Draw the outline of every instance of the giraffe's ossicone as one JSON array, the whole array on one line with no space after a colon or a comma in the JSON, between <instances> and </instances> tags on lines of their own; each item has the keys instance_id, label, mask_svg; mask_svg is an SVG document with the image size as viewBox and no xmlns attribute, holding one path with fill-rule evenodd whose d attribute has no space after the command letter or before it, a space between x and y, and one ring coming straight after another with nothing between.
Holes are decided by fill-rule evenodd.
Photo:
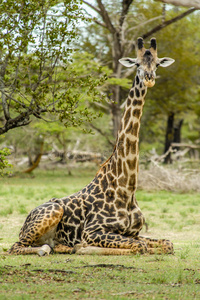
<instances>
[{"instance_id":1,"label":"giraffe's ossicone","mask_svg":"<svg viewBox=\"0 0 200 300\"><path fill-rule=\"evenodd\" d=\"M34 209L29 213L19 234L19 241L14 244L9 251L9 253L18 254L27 254L36 253L40 255L49 254L51 250L62 253L75 253L88 254L92 253L103 254L118 254L120 255L142 253L173 253L173 244L167 240L158 240L138 236L145 221L145 220L136 200L135 195L137 184L139 157L139 135L140 123L147 87L151 87L155 84L156 70L158 66L166 67L173 63L174 59L166 58L159 59L157 56L156 39L151 39L151 47L145 50L142 37L137 39L137 59L125 58L120 59L120 63L128 67L137 66L137 72L131 89L130 90L120 128L118 134L116 144L112 154L108 160L103 164L93 180L85 187L80 191L70 196L58 199L54 198Z\"/></svg>"}]
</instances>

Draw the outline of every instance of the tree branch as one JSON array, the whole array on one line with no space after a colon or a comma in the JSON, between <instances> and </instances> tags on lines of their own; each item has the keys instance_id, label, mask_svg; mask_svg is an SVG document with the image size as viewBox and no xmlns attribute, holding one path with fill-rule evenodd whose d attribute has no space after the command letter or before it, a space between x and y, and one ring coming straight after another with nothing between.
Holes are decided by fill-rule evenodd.
<instances>
[{"instance_id":1,"label":"tree branch","mask_svg":"<svg viewBox=\"0 0 200 300\"><path fill-rule=\"evenodd\" d=\"M171 4L177 6L192 7L197 8L195 9L200 9L200 0L155 0L158 1L168 4Z\"/></svg>"},{"instance_id":2,"label":"tree branch","mask_svg":"<svg viewBox=\"0 0 200 300\"><path fill-rule=\"evenodd\" d=\"M121 15L119 21L120 28L122 26L128 12L129 8L133 1L134 0L123 0L122 3L122 8Z\"/></svg>"},{"instance_id":3,"label":"tree branch","mask_svg":"<svg viewBox=\"0 0 200 300\"><path fill-rule=\"evenodd\" d=\"M15 102L20 105L24 108L27 108L27 106L23 103L17 100L3 91L3 90L0 89L0 90L2 94L3 95L7 98ZM3 103L3 100L2 101Z\"/></svg>"},{"instance_id":4,"label":"tree branch","mask_svg":"<svg viewBox=\"0 0 200 300\"><path fill-rule=\"evenodd\" d=\"M100 10L100 14L104 22L107 26L108 30L113 34L117 33L116 32L116 28L113 25L107 12L101 0L97 0L98 5Z\"/></svg>"},{"instance_id":5,"label":"tree branch","mask_svg":"<svg viewBox=\"0 0 200 300\"><path fill-rule=\"evenodd\" d=\"M90 122L90 126L98 132L104 137L105 137L108 143L109 143L113 148L114 144L108 137L107 134L102 131L102 130L91 123Z\"/></svg>"},{"instance_id":6,"label":"tree branch","mask_svg":"<svg viewBox=\"0 0 200 300\"><path fill-rule=\"evenodd\" d=\"M197 10L195 8L191 8L193 9L190 9L183 13L167 21L166 21L163 23L153 28L153 29L146 33L142 35L142 38L145 39L155 33L168 26L173 23L178 22L176 21L180 20L186 16L192 13Z\"/></svg>"},{"instance_id":7,"label":"tree branch","mask_svg":"<svg viewBox=\"0 0 200 300\"><path fill-rule=\"evenodd\" d=\"M5 63L1 63L3 62L1 60L0 62L2 65L0 71L0 90L2 95L1 99L2 97L2 106L4 114L6 120L9 120L10 118L10 114L8 104L6 98L5 91L4 93L5 88L4 79L6 69L8 62L8 55L6 59L5 58Z\"/></svg>"},{"instance_id":8,"label":"tree branch","mask_svg":"<svg viewBox=\"0 0 200 300\"><path fill-rule=\"evenodd\" d=\"M93 19L94 22L99 25L105 28L107 28L106 24L101 22L96 19Z\"/></svg>"},{"instance_id":9,"label":"tree branch","mask_svg":"<svg viewBox=\"0 0 200 300\"><path fill-rule=\"evenodd\" d=\"M152 18L141 23L135 26L130 28L131 29L127 29L127 33L128 33L141 27L142 27L147 24L163 18L162 16L159 16Z\"/></svg>"},{"instance_id":10,"label":"tree branch","mask_svg":"<svg viewBox=\"0 0 200 300\"><path fill-rule=\"evenodd\" d=\"M4 126L2 127L0 127L0 135L5 133L11 129L18 127L24 126L29 124L31 122L30 118L30 114L26 112L24 112L22 113L15 118L7 120Z\"/></svg>"},{"instance_id":11,"label":"tree branch","mask_svg":"<svg viewBox=\"0 0 200 300\"><path fill-rule=\"evenodd\" d=\"M93 5L88 2L84 0L82 0L83 3L87 5L99 14L101 14L101 11Z\"/></svg>"}]
</instances>

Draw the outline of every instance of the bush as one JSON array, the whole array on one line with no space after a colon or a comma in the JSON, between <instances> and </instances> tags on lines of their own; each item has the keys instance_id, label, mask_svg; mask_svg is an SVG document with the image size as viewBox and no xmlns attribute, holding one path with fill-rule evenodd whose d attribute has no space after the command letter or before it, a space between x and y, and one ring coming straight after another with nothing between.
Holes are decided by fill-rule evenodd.
<instances>
[{"instance_id":1,"label":"bush","mask_svg":"<svg viewBox=\"0 0 200 300\"><path fill-rule=\"evenodd\" d=\"M0 148L0 176L3 176L9 174L9 171L6 170L6 168L11 167L11 164L8 163L7 156L10 155L10 150L8 148L4 148L1 150Z\"/></svg>"}]
</instances>

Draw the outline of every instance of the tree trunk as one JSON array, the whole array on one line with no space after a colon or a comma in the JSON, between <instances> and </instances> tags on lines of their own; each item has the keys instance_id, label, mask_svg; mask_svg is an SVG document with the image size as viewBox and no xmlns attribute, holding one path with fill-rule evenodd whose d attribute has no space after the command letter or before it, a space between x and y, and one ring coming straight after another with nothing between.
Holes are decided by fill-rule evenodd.
<instances>
[{"instance_id":1,"label":"tree trunk","mask_svg":"<svg viewBox=\"0 0 200 300\"><path fill-rule=\"evenodd\" d=\"M167 126L165 140L165 144L164 153L166 153L171 145L172 141L173 143L174 135L174 114L172 111L168 116ZM165 164L172 163L171 157L171 153L168 153L165 158L164 161Z\"/></svg>"},{"instance_id":2,"label":"tree trunk","mask_svg":"<svg viewBox=\"0 0 200 300\"><path fill-rule=\"evenodd\" d=\"M113 102L111 109L112 114L113 130L113 135L116 139L117 135L119 129L121 118L121 110L118 104L114 104Z\"/></svg>"},{"instance_id":3,"label":"tree trunk","mask_svg":"<svg viewBox=\"0 0 200 300\"><path fill-rule=\"evenodd\" d=\"M111 111L112 115L113 129L113 135L116 139L118 131L120 126L121 118L120 98L120 87L118 86L113 86L112 91L112 96Z\"/></svg>"},{"instance_id":4,"label":"tree trunk","mask_svg":"<svg viewBox=\"0 0 200 300\"><path fill-rule=\"evenodd\" d=\"M44 148L44 139L40 137L38 139L38 143L37 148L38 146L38 152L35 157L34 162L29 156L29 161L30 167L27 169L21 172L24 173L30 173L39 166L39 162L40 163Z\"/></svg>"},{"instance_id":5,"label":"tree trunk","mask_svg":"<svg viewBox=\"0 0 200 300\"><path fill-rule=\"evenodd\" d=\"M181 119L178 123L178 124L174 126L174 136L173 143L181 143L181 130L183 123L183 119ZM176 146L174 147L172 148L178 150L179 150L180 147Z\"/></svg>"},{"instance_id":6,"label":"tree trunk","mask_svg":"<svg viewBox=\"0 0 200 300\"><path fill-rule=\"evenodd\" d=\"M176 143L180 144L181 142L181 130L183 123L183 119L181 119L175 126L174 123L174 114L175 113L171 112L168 117L166 134L165 141L165 146L164 153L166 153L169 149L172 143ZM164 163L172 163L171 155L170 151L166 156L164 160ZM176 146L172 148L175 149L178 151L180 147L178 146Z\"/></svg>"}]
</instances>

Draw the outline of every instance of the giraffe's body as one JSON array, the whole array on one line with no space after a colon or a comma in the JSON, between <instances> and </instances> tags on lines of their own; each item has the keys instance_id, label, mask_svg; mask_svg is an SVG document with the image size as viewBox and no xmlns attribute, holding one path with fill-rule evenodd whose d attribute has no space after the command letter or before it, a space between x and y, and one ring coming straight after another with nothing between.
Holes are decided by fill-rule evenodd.
<instances>
[{"instance_id":1,"label":"giraffe's body","mask_svg":"<svg viewBox=\"0 0 200 300\"><path fill-rule=\"evenodd\" d=\"M150 50L146 50L143 46L142 39L138 39L138 55L137 60L123 59L121 61L123 65L132 64L139 65L136 76L128 97L124 114L118 134L116 145L111 156L102 166L91 183L77 193L70 196L59 199L54 198L31 211L24 223L19 235L19 241L14 244L10 250L10 253L22 254L37 253L41 255L49 253L50 249L47 244L56 251L70 253L73 247L73 252L82 253L119 254L142 253L148 252L153 253L158 252L173 253L173 245L170 241L164 240L155 240L139 237L139 234L145 221L135 197L135 193L137 184L139 157L139 134L140 122L144 101L148 86L154 86L155 69L158 62L155 40L153 38ZM146 66L146 70L140 68L142 64Z\"/></svg>"}]
</instances>

